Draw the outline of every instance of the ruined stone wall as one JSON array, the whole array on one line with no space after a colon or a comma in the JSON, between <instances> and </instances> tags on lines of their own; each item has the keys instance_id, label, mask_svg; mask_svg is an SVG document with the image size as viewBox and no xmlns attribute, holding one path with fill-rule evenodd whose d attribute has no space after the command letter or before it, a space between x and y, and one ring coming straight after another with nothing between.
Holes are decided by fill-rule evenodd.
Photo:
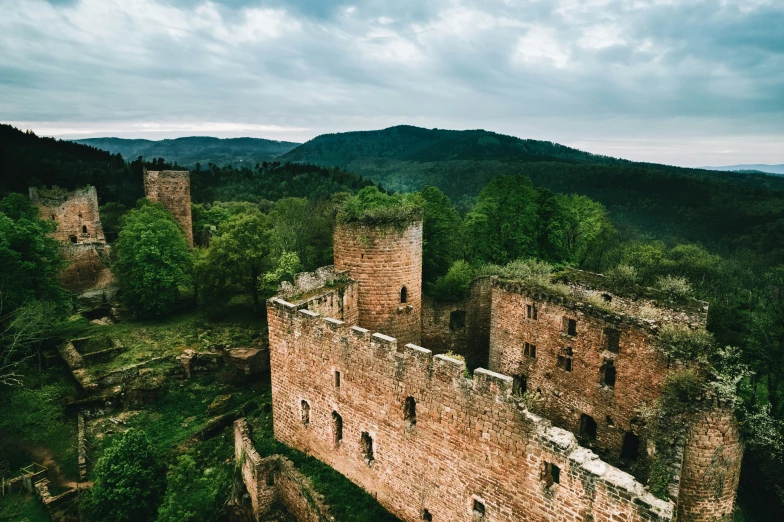
<instances>
[{"instance_id":1,"label":"ruined stone wall","mask_svg":"<svg viewBox=\"0 0 784 522\"><path fill-rule=\"evenodd\" d=\"M517 522L522 521L672 521L674 504L654 498L631 476L603 462L588 449L578 446L573 435L526 411L512 395L512 378L477 368L472 379L466 377L464 363L410 344L403 347L393 338L322 317L275 298L268 302L271 360L274 430L277 439L324 461L375 496L392 513L406 521L424 520L449 521ZM415 400L414 416L408 398Z\"/></svg>"},{"instance_id":2,"label":"ruined stone wall","mask_svg":"<svg viewBox=\"0 0 784 522\"><path fill-rule=\"evenodd\" d=\"M637 464L644 469L646 457L646 434L639 416L639 407L652 404L660 396L668 371L678 365L656 347L656 337L653 323L606 311L561 296L550 296L526 288L520 284L496 280L493 285L489 369L520 378L528 391L540 391L543 399L539 407L545 416L559 426L579 435L585 428L583 414L588 416L596 422L595 435L583 433L584 441L591 445L607 460L615 463L620 459L626 434L630 433L639 437L638 454ZM603 373L611 362L616 373L615 384L611 387L604 382ZM572 336L567 331L563 318L576 320L576 330ZM528 317L528 306L535 307L536 319ZM617 353L609 344L616 335Z\"/></svg>"},{"instance_id":3,"label":"ruined stone wall","mask_svg":"<svg viewBox=\"0 0 784 522\"><path fill-rule=\"evenodd\" d=\"M29 192L31 202L39 208L42 219L51 220L57 222L57 229L52 236L63 244L77 244L98 242L105 243L105 238L99 216L99 208L96 187L90 186L84 189L72 191L67 191L54 187L50 189L30 187Z\"/></svg>"},{"instance_id":4,"label":"ruined stone wall","mask_svg":"<svg viewBox=\"0 0 784 522\"><path fill-rule=\"evenodd\" d=\"M688 433L684 453L677 513L679 522L712 521L729 521L733 519L734 504L739 481L743 446L731 406L720 404L714 400L714 404L706 405L697 415Z\"/></svg>"},{"instance_id":5,"label":"ruined stone wall","mask_svg":"<svg viewBox=\"0 0 784 522\"><path fill-rule=\"evenodd\" d=\"M336 270L349 272L351 278L357 281L359 286L358 304L359 308L359 324L364 327L386 332L404 342L419 343L421 334L422 266L422 222L418 221L403 229L391 226L385 227L374 227L361 224L340 225L336 227L334 237L334 257ZM401 293L405 288L405 302L401 302Z\"/></svg>"},{"instance_id":6,"label":"ruined stone wall","mask_svg":"<svg viewBox=\"0 0 784 522\"><path fill-rule=\"evenodd\" d=\"M189 171L150 171L144 170L144 186L146 198L153 202L160 202L173 216L180 225L190 246L193 247L190 183Z\"/></svg>"},{"instance_id":7,"label":"ruined stone wall","mask_svg":"<svg viewBox=\"0 0 784 522\"><path fill-rule=\"evenodd\" d=\"M437 354L451 351L465 357L467 365L472 368L488 365L489 333L491 314L492 279L488 277L479 277L472 282L468 296L464 299L456 302L443 302L428 298L423 298L422 311L422 344Z\"/></svg>"},{"instance_id":8,"label":"ruined stone wall","mask_svg":"<svg viewBox=\"0 0 784 522\"><path fill-rule=\"evenodd\" d=\"M240 465L242 479L251 499L254 515L257 519L268 511L277 502L281 503L301 522L325 522L333 519L321 496L313 489L309 480L294 467L290 460L278 455L261 458L254 448L249 428L245 419L239 419L234 422L235 450L235 457Z\"/></svg>"},{"instance_id":9,"label":"ruined stone wall","mask_svg":"<svg viewBox=\"0 0 784 522\"><path fill-rule=\"evenodd\" d=\"M108 264L110 246L103 243L82 243L80 244L64 244L59 251L68 262L68 266L60 273L59 278L65 289L74 292L103 288L113 283L114 279Z\"/></svg>"},{"instance_id":10,"label":"ruined stone wall","mask_svg":"<svg viewBox=\"0 0 784 522\"><path fill-rule=\"evenodd\" d=\"M305 308L324 316L336 318L352 325L358 324L359 314L358 302L359 290L357 282L349 278L346 272L336 272L332 266L318 268L315 272L305 272L296 274L294 284L286 282L282 283L278 296L296 304L298 308Z\"/></svg>"}]
</instances>

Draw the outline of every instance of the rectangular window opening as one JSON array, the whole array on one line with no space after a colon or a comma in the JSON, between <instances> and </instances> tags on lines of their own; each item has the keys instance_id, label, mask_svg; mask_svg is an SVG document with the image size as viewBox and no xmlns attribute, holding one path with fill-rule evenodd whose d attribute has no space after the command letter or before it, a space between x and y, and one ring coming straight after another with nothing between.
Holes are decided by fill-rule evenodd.
<instances>
[{"instance_id":1,"label":"rectangular window opening","mask_svg":"<svg viewBox=\"0 0 784 522\"><path fill-rule=\"evenodd\" d=\"M582 413L580 420L580 426L579 430L581 437L590 441L595 441L597 434L597 424L595 420L590 416Z\"/></svg>"},{"instance_id":2,"label":"rectangular window opening","mask_svg":"<svg viewBox=\"0 0 784 522\"><path fill-rule=\"evenodd\" d=\"M526 393L527 389L527 380L525 375L521 374L520 375L512 376L513 380L513 387L512 391L514 395L521 396Z\"/></svg>"},{"instance_id":3,"label":"rectangular window opening","mask_svg":"<svg viewBox=\"0 0 784 522\"><path fill-rule=\"evenodd\" d=\"M362 454L364 461L370 466L375 459L374 454L373 440L368 432L361 432L361 444Z\"/></svg>"},{"instance_id":4,"label":"rectangular window opening","mask_svg":"<svg viewBox=\"0 0 784 522\"><path fill-rule=\"evenodd\" d=\"M554 484L560 484L560 468L556 465L548 462L544 462L542 472L542 480L548 488Z\"/></svg>"},{"instance_id":5,"label":"rectangular window opening","mask_svg":"<svg viewBox=\"0 0 784 522\"><path fill-rule=\"evenodd\" d=\"M621 459L628 461L636 461L639 455L639 436L631 432L627 432L624 436L621 454Z\"/></svg>"},{"instance_id":6,"label":"rectangular window opening","mask_svg":"<svg viewBox=\"0 0 784 522\"><path fill-rule=\"evenodd\" d=\"M526 306L526 315L527 319L536 320L538 319L538 313L537 306L534 304L529 304L527 305Z\"/></svg>"},{"instance_id":7,"label":"rectangular window opening","mask_svg":"<svg viewBox=\"0 0 784 522\"><path fill-rule=\"evenodd\" d=\"M336 388L340 388L341 386L341 374L339 371L335 371L335 386Z\"/></svg>"},{"instance_id":8,"label":"rectangular window opening","mask_svg":"<svg viewBox=\"0 0 784 522\"><path fill-rule=\"evenodd\" d=\"M575 319L564 317L563 320L563 328L565 333L570 336L576 336L577 334L576 324L577 324Z\"/></svg>"},{"instance_id":9,"label":"rectangular window opening","mask_svg":"<svg viewBox=\"0 0 784 522\"><path fill-rule=\"evenodd\" d=\"M461 330L466 327L466 310L455 310L450 313L450 322L449 327L451 331Z\"/></svg>"},{"instance_id":10,"label":"rectangular window opening","mask_svg":"<svg viewBox=\"0 0 784 522\"><path fill-rule=\"evenodd\" d=\"M524 355L531 358L536 358L536 345L526 342L524 345Z\"/></svg>"},{"instance_id":11,"label":"rectangular window opening","mask_svg":"<svg viewBox=\"0 0 784 522\"><path fill-rule=\"evenodd\" d=\"M332 413L333 431L333 442L335 446L339 446L342 441L343 437L343 423L342 418L337 412L333 411Z\"/></svg>"},{"instance_id":12,"label":"rectangular window opening","mask_svg":"<svg viewBox=\"0 0 784 522\"><path fill-rule=\"evenodd\" d=\"M474 499L473 502L473 508L474 520L484 520L485 514L485 505L481 501Z\"/></svg>"},{"instance_id":13,"label":"rectangular window opening","mask_svg":"<svg viewBox=\"0 0 784 522\"><path fill-rule=\"evenodd\" d=\"M620 349L620 333L617 329L608 328L604 330L606 345L606 349L611 352L615 353L619 353Z\"/></svg>"}]
</instances>

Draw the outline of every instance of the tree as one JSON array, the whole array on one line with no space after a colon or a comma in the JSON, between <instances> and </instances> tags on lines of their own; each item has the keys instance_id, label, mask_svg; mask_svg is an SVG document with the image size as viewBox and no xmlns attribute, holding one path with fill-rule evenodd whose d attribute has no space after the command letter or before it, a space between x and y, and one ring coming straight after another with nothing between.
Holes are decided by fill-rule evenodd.
<instances>
[{"instance_id":1,"label":"tree","mask_svg":"<svg viewBox=\"0 0 784 522\"><path fill-rule=\"evenodd\" d=\"M117 277L122 298L138 316L160 316L172 311L180 294L180 287L189 284L191 257L187 242L180 227L168 211L159 203L153 204L146 202L123 217L117 242L113 245L117 257L112 268Z\"/></svg>"},{"instance_id":2,"label":"tree","mask_svg":"<svg viewBox=\"0 0 784 522\"><path fill-rule=\"evenodd\" d=\"M565 259L561 260L579 264L583 260L586 253L603 232L611 227L606 210L603 205L585 196L573 194L569 196L561 196L565 202L561 205L564 210L563 222Z\"/></svg>"},{"instance_id":3,"label":"tree","mask_svg":"<svg viewBox=\"0 0 784 522\"><path fill-rule=\"evenodd\" d=\"M143 432L131 429L122 435L107 449L96 465L94 486L83 506L83 512L89 520L104 522L132 522L150 520L154 518L164 487L164 469L158 462L158 457L148 436Z\"/></svg>"},{"instance_id":4,"label":"tree","mask_svg":"<svg viewBox=\"0 0 784 522\"><path fill-rule=\"evenodd\" d=\"M270 254L270 243L271 227L269 218L257 210L249 208L248 212L233 215L219 226L217 235L213 236L207 255L206 264L208 268L205 272L206 279L202 286L204 295L215 297L227 295L233 287L238 287L250 295L256 312L259 308L259 289L262 275L273 265Z\"/></svg>"},{"instance_id":5,"label":"tree","mask_svg":"<svg viewBox=\"0 0 784 522\"><path fill-rule=\"evenodd\" d=\"M446 274L455 258L457 243L457 234L460 224L460 218L448 197L436 187L427 186L420 193L423 210L423 281L428 282Z\"/></svg>"},{"instance_id":6,"label":"tree","mask_svg":"<svg viewBox=\"0 0 784 522\"><path fill-rule=\"evenodd\" d=\"M326 208L322 205L318 205L304 198L284 198L276 202L274 209L269 214L272 227L270 252L277 258L285 252L295 252L304 269L311 270L331 263L332 253L332 225L326 215Z\"/></svg>"},{"instance_id":7,"label":"tree","mask_svg":"<svg viewBox=\"0 0 784 522\"><path fill-rule=\"evenodd\" d=\"M166 494L158 511L157 522L206 522L215 520L219 507L217 501L219 490L219 486L212 480L199 471L193 458L188 455L183 455L178 458L177 464L168 476Z\"/></svg>"}]
</instances>

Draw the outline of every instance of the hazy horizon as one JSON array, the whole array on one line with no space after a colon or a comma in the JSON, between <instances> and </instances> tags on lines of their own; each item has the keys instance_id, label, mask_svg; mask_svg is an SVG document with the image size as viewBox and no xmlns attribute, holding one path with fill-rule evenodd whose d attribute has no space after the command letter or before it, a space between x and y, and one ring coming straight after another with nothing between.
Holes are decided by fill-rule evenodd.
<instances>
[{"instance_id":1,"label":"hazy horizon","mask_svg":"<svg viewBox=\"0 0 784 522\"><path fill-rule=\"evenodd\" d=\"M456 130L480 128L527 139L552 141L597 154L683 166L784 163L784 33L784 5L768 0L678 2L661 0L612 0L525 2L457 0L381 2L260 1L104 0L9 0L0 16L0 120L41 135L69 139L108 137L159 139L188 136L251 137L302 142L324 133L379 129L401 124Z\"/></svg>"}]
</instances>

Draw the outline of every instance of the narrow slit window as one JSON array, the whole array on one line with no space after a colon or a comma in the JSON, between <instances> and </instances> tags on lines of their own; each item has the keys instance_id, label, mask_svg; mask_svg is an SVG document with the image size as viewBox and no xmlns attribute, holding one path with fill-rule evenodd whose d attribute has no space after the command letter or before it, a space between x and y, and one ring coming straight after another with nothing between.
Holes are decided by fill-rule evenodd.
<instances>
[{"instance_id":1,"label":"narrow slit window","mask_svg":"<svg viewBox=\"0 0 784 522\"><path fill-rule=\"evenodd\" d=\"M368 432L361 432L361 441L362 456L367 465L371 465L375 458L374 455L373 439Z\"/></svg>"},{"instance_id":2,"label":"narrow slit window","mask_svg":"<svg viewBox=\"0 0 784 522\"><path fill-rule=\"evenodd\" d=\"M584 438L591 441L595 440L597 436L597 424L595 420L590 416L582 413L580 420L580 435Z\"/></svg>"},{"instance_id":3,"label":"narrow slit window","mask_svg":"<svg viewBox=\"0 0 784 522\"><path fill-rule=\"evenodd\" d=\"M416 425L416 402L414 398L409 396L405 399L404 406L404 418L409 428Z\"/></svg>"},{"instance_id":4,"label":"narrow slit window","mask_svg":"<svg viewBox=\"0 0 784 522\"><path fill-rule=\"evenodd\" d=\"M474 499L472 509L475 521L480 521L485 519L485 505L481 501Z\"/></svg>"},{"instance_id":5,"label":"narrow slit window","mask_svg":"<svg viewBox=\"0 0 784 522\"><path fill-rule=\"evenodd\" d=\"M343 438L343 424L342 417L335 411L332 412L333 436L333 442L335 446L339 446Z\"/></svg>"},{"instance_id":6,"label":"narrow slit window","mask_svg":"<svg viewBox=\"0 0 784 522\"><path fill-rule=\"evenodd\" d=\"M301 400L301 419L303 424L307 426L310 422L310 404L305 400Z\"/></svg>"},{"instance_id":7,"label":"narrow slit window","mask_svg":"<svg viewBox=\"0 0 784 522\"><path fill-rule=\"evenodd\" d=\"M400 291L400 302L403 303L407 303L407 288L404 286L403 286Z\"/></svg>"},{"instance_id":8,"label":"narrow slit window","mask_svg":"<svg viewBox=\"0 0 784 522\"><path fill-rule=\"evenodd\" d=\"M611 388L615 386L616 382L616 369L614 365L613 361L608 360L602 367L601 372L602 379L602 383L606 386Z\"/></svg>"},{"instance_id":9,"label":"narrow slit window","mask_svg":"<svg viewBox=\"0 0 784 522\"><path fill-rule=\"evenodd\" d=\"M341 375L340 371L335 371L334 376L334 382L335 388L340 388L341 386Z\"/></svg>"},{"instance_id":10,"label":"narrow slit window","mask_svg":"<svg viewBox=\"0 0 784 522\"><path fill-rule=\"evenodd\" d=\"M524 355L531 358L536 358L536 345L526 342L524 346Z\"/></svg>"}]
</instances>

